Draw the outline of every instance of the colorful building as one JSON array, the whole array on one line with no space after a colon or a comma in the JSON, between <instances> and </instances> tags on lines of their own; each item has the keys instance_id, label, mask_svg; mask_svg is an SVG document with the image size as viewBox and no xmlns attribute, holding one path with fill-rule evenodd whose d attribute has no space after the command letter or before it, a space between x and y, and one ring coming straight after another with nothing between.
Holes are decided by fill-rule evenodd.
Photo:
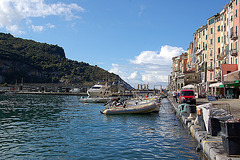
<instances>
[{"instance_id":1,"label":"colorful building","mask_svg":"<svg viewBox=\"0 0 240 160\"><path fill-rule=\"evenodd\" d=\"M189 45L187 52L173 58L173 64L172 69L173 69L170 80L170 85L173 85L175 90L179 90L184 86L189 84L193 84L197 86L197 90L198 94L203 96L209 94L215 95L222 94L223 96L238 97L240 93L239 89L240 85L240 70L239 72L240 65L239 60L240 62L239 47L240 49L239 37L240 9L239 0L230 0L230 2L224 6L221 12L207 19L207 24L200 27L193 35L193 41Z\"/></svg>"}]
</instances>

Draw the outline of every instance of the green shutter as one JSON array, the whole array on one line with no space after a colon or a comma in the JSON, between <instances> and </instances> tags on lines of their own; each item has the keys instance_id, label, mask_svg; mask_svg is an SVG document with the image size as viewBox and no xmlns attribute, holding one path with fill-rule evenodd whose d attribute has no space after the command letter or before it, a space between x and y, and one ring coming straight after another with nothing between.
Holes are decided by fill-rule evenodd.
<instances>
[{"instance_id":1,"label":"green shutter","mask_svg":"<svg viewBox=\"0 0 240 160\"><path fill-rule=\"evenodd\" d=\"M213 24L214 22L214 18L210 20L209 21L209 25Z\"/></svg>"}]
</instances>

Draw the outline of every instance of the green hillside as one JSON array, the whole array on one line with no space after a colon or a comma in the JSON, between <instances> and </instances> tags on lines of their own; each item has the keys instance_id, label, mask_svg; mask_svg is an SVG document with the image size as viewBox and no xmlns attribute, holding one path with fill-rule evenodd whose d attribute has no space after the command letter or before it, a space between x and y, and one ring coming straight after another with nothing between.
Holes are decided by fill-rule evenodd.
<instances>
[{"instance_id":1,"label":"green hillside","mask_svg":"<svg viewBox=\"0 0 240 160\"><path fill-rule=\"evenodd\" d=\"M115 82L122 81L120 77L103 69L96 66L92 66L87 63L74 61L66 58L65 53L63 48L56 45L50 45L45 43L41 43L30 40L27 40L15 37L10 34L0 33L0 74L3 78L2 83L15 83L16 81L20 82L23 77L25 83L47 83L51 82L56 83L62 82L73 83L94 83L97 81L102 81Z\"/></svg>"}]
</instances>

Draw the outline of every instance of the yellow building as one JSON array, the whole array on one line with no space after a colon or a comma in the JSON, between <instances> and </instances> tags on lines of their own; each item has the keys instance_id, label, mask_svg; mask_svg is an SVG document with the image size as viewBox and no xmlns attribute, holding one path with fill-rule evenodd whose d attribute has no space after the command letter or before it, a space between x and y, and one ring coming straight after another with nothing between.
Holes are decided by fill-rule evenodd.
<instances>
[{"instance_id":1,"label":"yellow building","mask_svg":"<svg viewBox=\"0 0 240 160\"><path fill-rule=\"evenodd\" d=\"M208 19L208 30L207 34L208 38L207 47L207 54L206 58L207 66L207 80L208 84L209 84L216 81L215 76L217 70L216 67L218 68L216 62L217 62L218 54L221 51L217 50L220 48L220 37L221 33L219 29L221 23L220 22L220 14L217 14L209 18Z\"/></svg>"},{"instance_id":2,"label":"yellow building","mask_svg":"<svg viewBox=\"0 0 240 160\"><path fill-rule=\"evenodd\" d=\"M213 45L214 50L213 54L214 68L213 77L213 81L221 81L221 60L220 62L219 58L221 55L221 16L219 13L216 17L215 15L214 31L214 41L213 39L214 47Z\"/></svg>"}]
</instances>

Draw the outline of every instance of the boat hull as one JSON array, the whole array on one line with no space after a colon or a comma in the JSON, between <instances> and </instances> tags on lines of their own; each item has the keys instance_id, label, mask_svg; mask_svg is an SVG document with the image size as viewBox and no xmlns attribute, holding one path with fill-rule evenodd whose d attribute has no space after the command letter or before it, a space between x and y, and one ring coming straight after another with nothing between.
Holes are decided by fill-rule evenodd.
<instances>
[{"instance_id":1,"label":"boat hull","mask_svg":"<svg viewBox=\"0 0 240 160\"><path fill-rule=\"evenodd\" d=\"M138 106L128 106L125 108L122 106L112 108L108 109L105 109L100 112L103 114L138 114L151 113L156 107L155 103L150 103L150 104Z\"/></svg>"}]
</instances>

